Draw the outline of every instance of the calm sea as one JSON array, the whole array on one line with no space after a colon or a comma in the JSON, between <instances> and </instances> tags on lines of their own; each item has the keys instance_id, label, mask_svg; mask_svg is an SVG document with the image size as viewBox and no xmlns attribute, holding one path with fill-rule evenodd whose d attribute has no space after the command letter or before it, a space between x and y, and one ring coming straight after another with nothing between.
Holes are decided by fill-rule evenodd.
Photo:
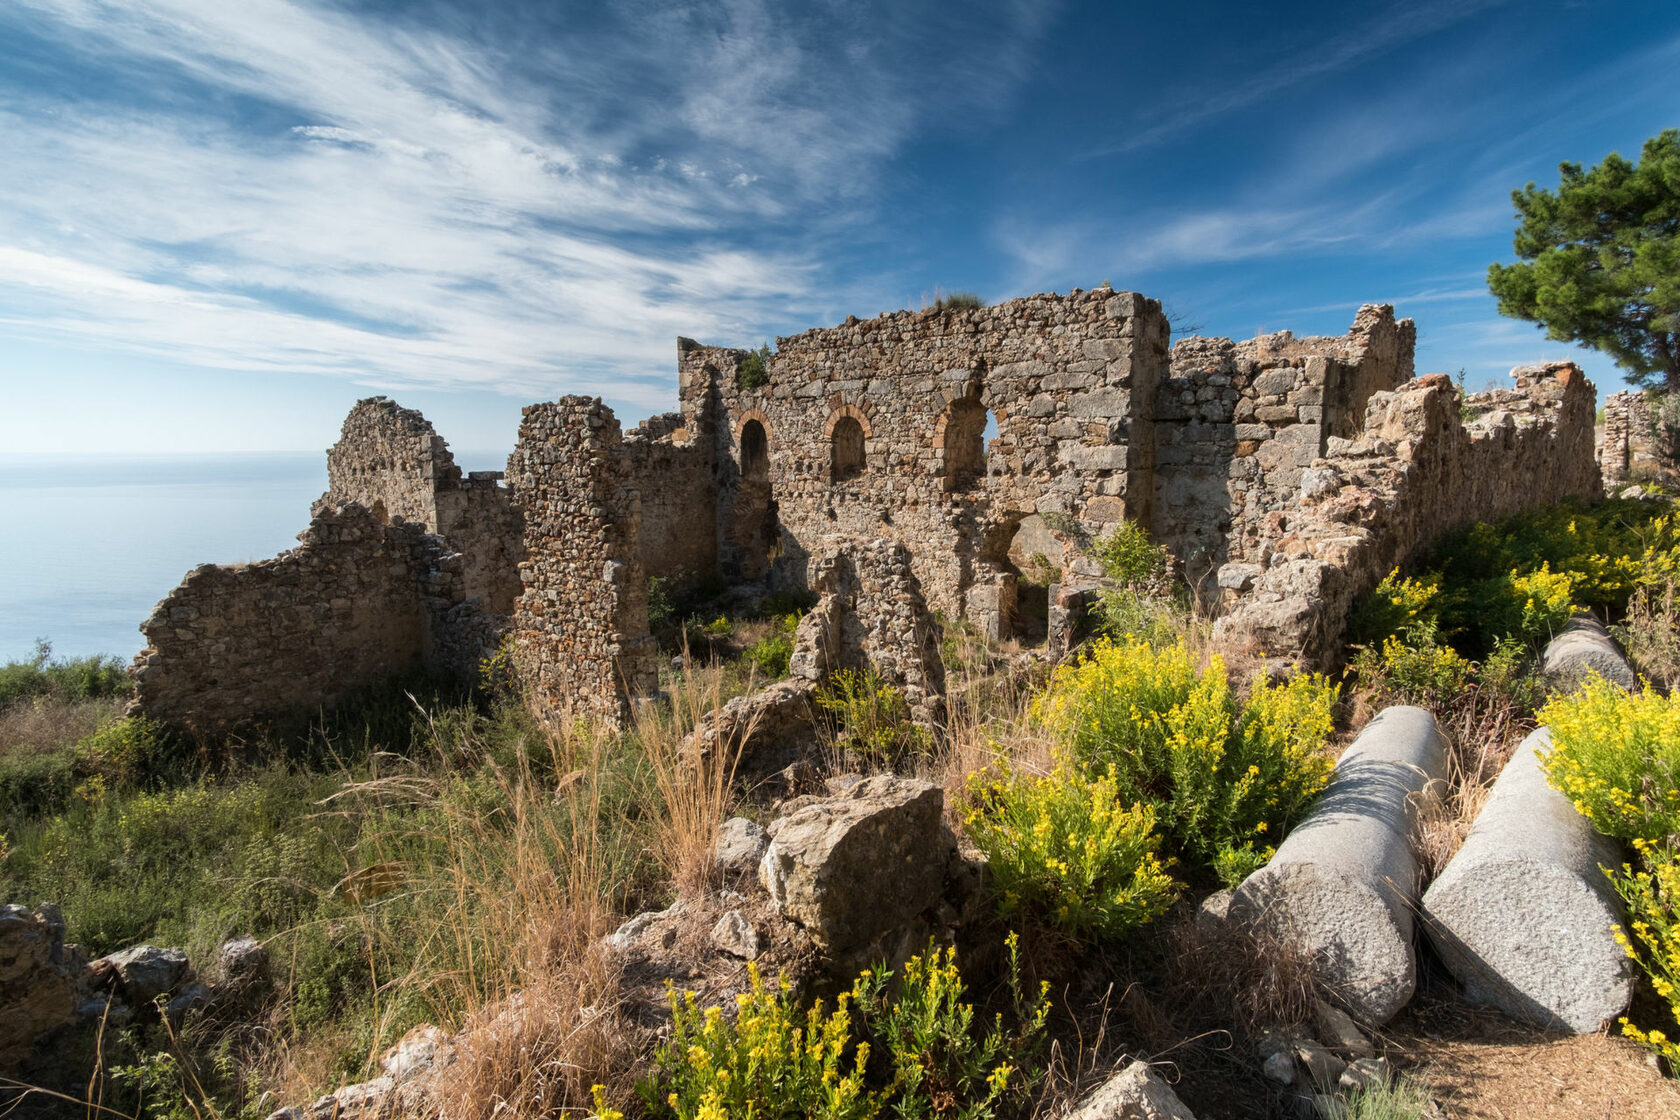
<instances>
[{"instance_id":1,"label":"calm sea","mask_svg":"<svg viewBox=\"0 0 1680 1120\"><path fill-rule=\"evenodd\" d=\"M237 455L55 458L0 456L0 663L30 657L38 638L51 641L55 655L113 654L128 660L144 646L138 626L190 569L202 563L239 563L270 557L292 546L308 522L310 504L327 489L324 452ZM498 469L506 459L504 453L456 454L464 469Z\"/></svg>"}]
</instances>

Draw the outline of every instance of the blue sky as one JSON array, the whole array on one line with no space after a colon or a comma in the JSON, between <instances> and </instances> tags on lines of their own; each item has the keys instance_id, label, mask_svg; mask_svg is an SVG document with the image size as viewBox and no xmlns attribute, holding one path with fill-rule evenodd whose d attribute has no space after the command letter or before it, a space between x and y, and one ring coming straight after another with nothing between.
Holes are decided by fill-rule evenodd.
<instances>
[{"instance_id":1,"label":"blue sky","mask_svg":"<svg viewBox=\"0 0 1680 1120\"><path fill-rule=\"evenodd\" d=\"M741 346L970 289L989 301L1107 282L1163 299L1176 319L1210 334L1341 333L1362 301L1389 301L1420 324L1419 370L1465 370L1477 389L1522 361L1576 355L1605 392L1621 386L1613 365L1498 315L1483 282L1488 262L1510 258L1511 190L1531 180L1554 186L1560 159L1593 163L1680 122L1680 5L1653 3L1080 4L1009 0L785 3L315 3L302 0L7 0L0 8L0 452L311 450L328 445L353 400L380 391L425 411L456 448L508 449L522 404L575 391L605 396L628 422L675 406L674 337Z\"/></svg>"}]
</instances>

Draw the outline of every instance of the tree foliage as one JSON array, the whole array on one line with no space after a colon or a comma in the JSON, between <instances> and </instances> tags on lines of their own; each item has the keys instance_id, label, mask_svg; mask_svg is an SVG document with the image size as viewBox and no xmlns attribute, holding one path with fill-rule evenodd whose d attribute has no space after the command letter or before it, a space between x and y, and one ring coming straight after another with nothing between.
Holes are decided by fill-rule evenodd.
<instances>
[{"instance_id":1,"label":"tree foliage","mask_svg":"<svg viewBox=\"0 0 1680 1120\"><path fill-rule=\"evenodd\" d=\"M1646 142L1638 165L1613 152L1590 171L1568 161L1560 165L1561 183L1555 192L1529 185L1512 193L1519 224L1513 239L1519 263L1490 265L1488 281L1502 314L1534 321L1545 328L1550 338L1580 342L1611 355L1638 385L1680 391L1680 130L1667 130Z\"/></svg>"}]
</instances>

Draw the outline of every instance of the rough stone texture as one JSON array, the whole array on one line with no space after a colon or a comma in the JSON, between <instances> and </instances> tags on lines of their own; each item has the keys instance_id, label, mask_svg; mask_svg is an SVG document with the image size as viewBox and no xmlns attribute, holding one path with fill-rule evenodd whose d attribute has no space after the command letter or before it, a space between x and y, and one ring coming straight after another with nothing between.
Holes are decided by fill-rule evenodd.
<instances>
[{"instance_id":1,"label":"rough stone texture","mask_svg":"<svg viewBox=\"0 0 1680 1120\"><path fill-rule=\"evenodd\" d=\"M31 1064L37 1043L46 1040L75 1021L78 985L86 958L78 959L75 947L64 944L65 923L57 908L49 905L33 910L12 903L0 907L0 1075L18 1074Z\"/></svg>"},{"instance_id":2,"label":"rough stone texture","mask_svg":"<svg viewBox=\"0 0 1680 1120\"><path fill-rule=\"evenodd\" d=\"M191 971L185 950L140 944L108 955L93 963L95 970L107 965L114 972L124 998L132 1007L145 1007L157 997L175 990Z\"/></svg>"},{"instance_id":3,"label":"rough stone texture","mask_svg":"<svg viewBox=\"0 0 1680 1120\"><path fill-rule=\"evenodd\" d=\"M712 853L714 866L726 877L738 877L755 873L769 842L764 828L752 820L735 816L725 821L719 826Z\"/></svg>"},{"instance_id":4,"label":"rough stone texture","mask_svg":"<svg viewBox=\"0 0 1680 1120\"><path fill-rule=\"evenodd\" d=\"M1431 374L1389 391L1374 392L1367 401L1363 428L1356 439L1327 438L1324 454L1302 464L1314 469L1296 500L1265 513L1256 539L1218 573L1228 613L1215 624L1215 641L1223 647L1325 663L1333 659L1345 620L1357 598L1428 543L1462 525L1554 504L1566 497L1599 497L1602 485L1592 451L1595 389L1572 362L1514 368L1515 388L1471 396L1469 403L1479 414L1467 425L1461 421L1459 394L1445 374Z\"/></svg>"},{"instance_id":5,"label":"rough stone texture","mask_svg":"<svg viewBox=\"0 0 1680 1120\"><path fill-rule=\"evenodd\" d=\"M392 1117L436 1114L436 1106L429 1098L434 1078L454 1061L456 1041L439 1028L428 1024L412 1029L381 1057L382 1075L366 1082L345 1086L307 1105L286 1107L271 1113L267 1120L369 1120L374 1117Z\"/></svg>"},{"instance_id":6,"label":"rough stone texture","mask_svg":"<svg viewBox=\"0 0 1680 1120\"><path fill-rule=\"evenodd\" d=\"M268 561L236 566L203 565L191 572L140 627L149 643L135 661L136 709L150 717L200 732L224 731L254 718L331 703L370 683L428 666L474 663L496 624L464 596L457 555L417 524L387 522L376 511L353 503L342 507L320 506L296 548Z\"/></svg>"},{"instance_id":7,"label":"rough stone texture","mask_svg":"<svg viewBox=\"0 0 1680 1120\"><path fill-rule=\"evenodd\" d=\"M1594 674L1628 691L1639 691L1641 686L1638 676L1604 626L1594 616L1583 614L1573 618L1563 631L1546 646L1540 661L1540 669L1550 687L1572 692Z\"/></svg>"},{"instance_id":8,"label":"rough stone texture","mask_svg":"<svg viewBox=\"0 0 1680 1120\"><path fill-rule=\"evenodd\" d=\"M1563 795L1547 784L1539 756L1550 749L1551 731L1542 727L1525 739L1499 777L1464 844L1422 898L1422 912L1426 934L1472 1001L1491 1004L1513 1017L1576 1033L1596 1032L1627 1007L1634 990L1634 967L1613 936L1622 918L1622 904L1601 869L1621 862L1616 845L1596 832Z\"/></svg>"},{"instance_id":9,"label":"rough stone texture","mask_svg":"<svg viewBox=\"0 0 1680 1120\"><path fill-rule=\"evenodd\" d=\"M1416 981L1412 914L1417 904L1421 873L1409 842L1419 802L1445 774L1445 739L1429 712L1413 707L1392 707L1372 720L1338 761L1332 781L1309 816L1291 832L1267 865L1238 887L1229 911L1233 921L1262 923L1311 953L1321 979L1358 1019L1373 1026L1385 1022L1410 1000Z\"/></svg>"},{"instance_id":10,"label":"rough stone texture","mask_svg":"<svg viewBox=\"0 0 1680 1120\"><path fill-rule=\"evenodd\" d=\"M1604 402L1605 417L1598 445L1598 458L1606 486L1637 480L1673 481L1676 465L1666 450L1657 417L1652 408L1655 401L1651 394L1637 391L1625 391L1607 397Z\"/></svg>"},{"instance_id":11,"label":"rough stone texture","mask_svg":"<svg viewBox=\"0 0 1680 1120\"><path fill-rule=\"evenodd\" d=\"M647 578L638 556L639 498L629 484L618 421L598 398L574 397L527 407L507 475L525 520L527 558L519 567L524 589L514 613L515 656L521 678L542 710L571 715L597 715L619 722L627 718L630 701L657 692L656 647L647 630Z\"/></svg>"},{"instance_id":12,"label":"rough stone texture","mask_svg":"<svg viewBox=\"0 0 1680 1120\"><path fill-rule=\"evenodd\" d=\"M1064 1120L1195 1120L1194 1114L1179 1099L1174 1091L1143 1062L1134 1061L1079 1102Z\"/></svg>"},{"instance_id":13,"label":"rough stone texture","mask_svg":"<svg viewBox=\"0 0 1680 1120\"><path fill-rule=\"evenodd\" d=\"M689 758L709 757L715 752L726 752L735 766L751 770L777 769L786 765L789 752L796 754L815 744L815 682L797 679L775 683L751 695L736 697L701 716L683 744L682 753Z\"/></svg>"},{"instance_id":14,"label":"rough stone texture","mask_svg":"<svg viewBox=\"0 0 1680 1120\"><path fill-rule=\"evenodd\" d=\"M943 793L939 786L920 780L880 776L859 782L844 793L809 804L770 825L771 842L760 865L760 879L780 912L803 926L817 945L834 957L867 943L938 904L956 847L942 819Z\"/></svg>"}]
</instances>

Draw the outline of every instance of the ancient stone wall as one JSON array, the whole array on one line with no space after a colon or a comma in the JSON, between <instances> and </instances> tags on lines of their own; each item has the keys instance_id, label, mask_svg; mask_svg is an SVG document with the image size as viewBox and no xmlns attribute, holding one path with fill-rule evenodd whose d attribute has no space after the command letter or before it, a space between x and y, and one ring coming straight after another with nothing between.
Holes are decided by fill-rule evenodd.
<instances>
[{"instance_id":1,"label":"ancient stone wall","mask_svg":"<svg viewBox=\"0 0 1680 1120\"><path fill-rule=\"evenodd\" d=\"M328 452L329 491L323 500L334 505L355 502L393 518L413 522L444 537L462 556L461 575L468 597L481 596L488 612L507 617L519 592L517 565L522 553L522 529L517 512L497 472L474 472L464 477L446 444L419 411L402 408L384 396L359 400L345 419L340 439Z\"/></svg>"},{"instance_id":2,"label":"ancient stone wall","mask_svg":"<svg viewBox=\"0 0 1680 1120\"><path fill-rule=\"evenodd\" d=\"M149 645L135 661L136 705L146 716L202 733L221 731L265 715L317 708L378 680L432 667L434 640L446 661L476 660L473 633L493 634L495 624L472 606L459 603L459 561L417 523L390 523L360 504L320 507L297 547L273 559L237 566L204 565L191 571L141 627Z\"/></svg>"},{"instance_id":3,"label":"ancient stone wall","mask_svg":"<svg viewBox=\"0 0 1680 1120\"><path fill-rule=\"evenodd\" d=\"M1653 408L1653 396L1644 392L1631 391L1611 395L1605 399L1603 432L1599 445L1599 460L1606 485L1619 484L1637 480L1671 479L1675 473L1675 464L1665 449L1657 410Z\"/></svg>"},{"instance_id":4,"label":"ancient stone wall","mask_svg":"<svg viewBox=\"0 0 1680 1120\"><path fill-rule=\"evenodd\" d=\"M1215 640L1228 649L1327 663L1333 656L1347 616L1357 598L1446 532L1478 520L1492 520L1573 497L1598 497L1603 489L1592 451L1595 390L1572 362L1513 369L1516 388L1471 396L1464 402L1445 374L1434 374L1370 396L1362 433L1356 440L1329 438L1326 453L1300 472L1297 497L1271 511L1246 559L1228 562L1218 573L1229 611L1216 625ZM1461 402L1476 415L1466 424L1461 415Z\"/></svg>"},{"instance_id":5,"label":"ancient stone wall","mask_svg":"<svg viewBox=\"0 0 1680 1120\"><path fill-rule=\"evenodd\" d=\"M679 413L652 417L625 435L620 453L625 462L626 486L635 491L639 500L638 555L648 577L685 574L714 575L718 568L718 537L716 523L718 480L714 475L710 444L692 439Z\"/></svg>"},{"instance_id":6,"label":"ancient stone wall","mask_svg":"<svg viewBox=\"0 0 1680 1120\"><path fill-rule=\"evenodd\" d=\"M1059 540L1104 533L1125 516L1147 517L1153 496L1153 395L1167 368L1167 325L1158 303L1135 294L1103 290L1031 297L973 310L900 312L780 339L762 387L737 384L743 352L679 341L680 390L685 420L696 433L711 426L723 485L719 505L719 553L726 577L753 577L768 570L779 585L808 586L808 562L848 541L886 539L906 544L929 604L953 617L967 614L993 634L1010 633L1009 605L1018 575L1008 554L1016 531L1028 517L1049 515L1068 530Z\"/></svg>"},{"instance_id":7,"label":"ancient stone wall","mask_svg":"<svg viewBox=\"0 0 1680 1120\"><path fill-rule=\"evenodd\" d=\"M523 590L513 615L514 655L520 677L544 713L592 714L623 721L632 699L657 692L656 650L647 630L647 580L638 552L639 505L618 422L599 399L574 396L525 408L517 447L509 461L509 482L524 519L526 556L519 569Z\"/></svg>"},{"instance_id":8,"label":"ancient stone wall","mask_svg":"<svg viewBox=\"0 0 1680 1120\"><path fill-rule=\"evenodd\" d=\"M1156 465L1152 536L1173 550L1190 582L1207 602L1218 594L1207 577L1230 561L1249 561L1267 532L1267 517L1290 504L1299 488L1301 472L1326 450L1328 439L1349 437L1363 428L1366 404L1374 392L1391 390L1412 378L1415 329L1411 320L1395 321L1391 306L1365 305L1346 336L1297 338L1287 331L1237 343L1221 338L1187 338L1173 347L1170 374L1156 395Z\"/></svg>"}]
</instances>

